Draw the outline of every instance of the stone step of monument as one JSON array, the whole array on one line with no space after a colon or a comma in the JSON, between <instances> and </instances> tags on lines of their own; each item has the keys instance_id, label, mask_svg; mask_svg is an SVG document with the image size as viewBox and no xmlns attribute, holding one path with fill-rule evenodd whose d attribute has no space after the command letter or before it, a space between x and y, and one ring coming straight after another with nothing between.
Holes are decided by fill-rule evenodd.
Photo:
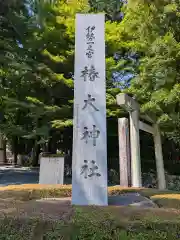
<instances>
[{"instance_id":1,"label":"stone step of monument","mask_svg":"<svg viewBox=\"0 0 180 240\"><path fill-rule=\"evenodd\" d=\"M138 193L126 193L128 194L124 194L115 196L109 196L108 199L108 205L115 206L130 206L134 207L151 208L158 208L158 207L154 202L147 198L143 196ZM65 198L44 198L36 200L36 201L41 202L46 202L57 203L57 201L62 202L60 203L64 202L68 204L71 204L71 198L69 197Z\"/></svg>"},{"instance_id":2,"label":"stone step of monument","mask_svg":"<svg viewBox=\"0 0 180 240\"><path fill-rule=\"evenodd\" d=\"M109 199L109 205L122 206L130 206L147 207L158 207L154 202L147 198L137 193L128 193L130 194L126 194L115 196L110 196Z\"/></svg>"}]
</instances>

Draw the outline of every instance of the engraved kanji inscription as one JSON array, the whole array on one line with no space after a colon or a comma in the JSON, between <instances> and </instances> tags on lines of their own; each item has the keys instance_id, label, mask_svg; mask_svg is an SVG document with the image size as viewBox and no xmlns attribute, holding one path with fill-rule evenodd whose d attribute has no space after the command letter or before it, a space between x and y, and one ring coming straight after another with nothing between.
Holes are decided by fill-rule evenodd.
<instances>
[{"instance_id":1,"label":"engraved kanji inscription","mask_svg":"<svg viewBox=\"0 0 180 240\"><path fill-rule=\"evenodd\" d=\"M86 38L88 47L87 50L86 54L88 58L92 58L92 57L94 53L94 48L93 50L94 41L92 40L95 40L95 33L94 35L95 26L88 26L88 28L86 30Z\"/></svg>"},{"instance_id":2,"label":"engraved kanji inscription","mask_svg":"<svg viewBox=\"0 0 180 240\"><path fill-rule=\"evenodd\" d=\"M88 80L91 81L95 81L97 77L98 79L99 77L99 72L97 71L96 70L94 66L95 65L91 65L91 66L88 70L88 68L86 65L84 68L81 72L81 77L83 77L85 82L86 81Z\"/></svg>"},{"instance_id":3,"label":"engraved kanji inscription","mask_svg":"<svg viewBox=\"0 0 180 240\"><path fill-rule=\"evenodd\" d=\"M86 145L88 142L88 140L90 136L90 132L89 132L87 127L84 127L84 130L83 135L81 139L82 141L84 138Z\"/></svg>"},{"instance_id":4,"label":"engraved kanji inscription","mask_svg":"<svg viewBox=\"0 0 180 240\"><path fill-rule=\"evenodd\" d=\"M88 42L91 41L93 41L95 38L94 32L95 28L95 26L88 26L86 29L87 33L86 34L86 38Z\"/></svg>"},{"instance_id":5,"label":"engraved kanji inscription","mask_svg":"<svg viewBox=\"0 0 180 240\"><path fill-rule=\"evenodd\" d=\"M99 78L99 74L96 70L94 66L95 65L91 65L91 68L89 70L89 80L91 81L95 81L97 77L98 78Z\"/></svg>"},{"instance_id":6,"label":"engraved kanji inscription","mask_svg":"<svg viewBox=\"0 0 180 240\"><path fill-rule=\"evenodd\" d=\"M93 146L96 146L96 140L99 136L100 135L100 131L96 129L96 125L93 125L93 129L90 133L90 136L93 140Z\"/></svg>"},{"instance_id":7,"label":"engraved kanji inscription","mask_svg":"<svg viewBox=\"0 0 180 240\"><path fill-rule=\"evenodd\" d=\"M88 42L88 47L86 53L86 54L88 58L92 58L92 57L94 53L94 51L93 46L94 42L90 42L89 44Z\"/></svg>"},{"instance_id":8,"label":"engraved kanji inscription","mask_svg":"<svg viewBox=\"0 0 180 240\"><path fill-rule=\"evenodd\" d=\"M87 82L89 71L87 65L86 67L85 65L84 70L81 71L81 75L82 73L81 77L83 77L85 82L86 80Z\"/></svg>"},{"instance_id":9,"label":"engraved kanji inscription","mask_svg":"<svg viewBox=\"0 0 180 240\"><path fill-rule=\"evenodd\" d=\"M88 105L92 107L95 111L99 111L99 110L94 104L96 100L95 101L95 97L94 99L90 94L88 94L88 98L85 100L84 101L85 104L84 105L82 109L83 110L87 108L88 106Z\"/></svg>"},{"instance_id":10,"label":"engraved kanji inscription","mask_svg":"<svg viewBox=\"0 0 180 240\"><path fill-rule=\"evenodd\" d=\"M84 163L82 167L81 168L81 174L80 172L81 175L84 174L84 178L87 179L89 170L88 163L88 161L86 160L84 160Z\"/></svg>"},{"instance_id":11,"label":"engraved kanji inscription","mask_svg":"<svg viewBox=\"0 0 180 240\"><path fill-rule=\"evenodd\" d=\"M79 174L84 175L84 178L87 179L89 177L90 178L94 176L100 177L101 175L98 170L98 166L97 166L95 161L94 160L90 161L84 160L84 163L82 167L81 168L81 173Z\"/></svg>"},{"instance_id":12,"label":"engraved kanji inscription","mask_svg":"<svg viewBox=\"0 0 180 240\"><path fill-rule=\"evenodd\" d=\"M82 140L84 140L87 145L89 139L92 139L93 141L93 146L96 146L97 138L99 137L100 133L99 129L98 131L95 124L94 126L93 124L93 130L91 131L88 130L88 127L84 127L84 130L83 135L81 139Z\"/></svg>"}]
</instances>

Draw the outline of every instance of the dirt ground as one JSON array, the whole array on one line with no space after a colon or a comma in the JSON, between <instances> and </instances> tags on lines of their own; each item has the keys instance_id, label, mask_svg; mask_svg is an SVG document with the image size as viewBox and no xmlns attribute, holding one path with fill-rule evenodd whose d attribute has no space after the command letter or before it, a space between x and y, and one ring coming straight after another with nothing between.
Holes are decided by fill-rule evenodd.
<instances>
[{"instance_id":1,"label":"dirt ground","mask_svg":"<svg viewBox=\"0 0 180 240\"><path fill-rule=\"evenodd\" d=\"M69 221L74 212L75 208L71 204L71 198L63 198L54 200L53 199L45 200L32 200L27 202L17 201L10 199L0 199L0 216L2 217L7 216L14 217L14 216L22 218L39 218L45 220L52 220L56 221L58 220ZM106 207L93 207L96 209L111 212L115 217L123 219L123 221L145 220L150 218L160 220L168 220L166 221L175 220L180 220L180 210L174 209L152 208L143 208L143 209L136 207L112 206ZM88 209L88 207L80 207L83 209Z\"/></svg>"},{"instance_id":2,"label":"dirt ground","mask_svg":"<svg viewBox=\"0 0 180 240\"><path fill-rule=\"evenodd\" d=\"M0 216L5 216L3 215L10 216L14 217L13 216L25 218L32 218L30 217L40 218L44 220L59 220L63 219L64 220L69 219L72 214L73 209L70 203L70 200L64 199L60 201L39 201L33 200L26 202L21 201L17 201L10 199L0 199Z\"/></svg>"}]
</instances>

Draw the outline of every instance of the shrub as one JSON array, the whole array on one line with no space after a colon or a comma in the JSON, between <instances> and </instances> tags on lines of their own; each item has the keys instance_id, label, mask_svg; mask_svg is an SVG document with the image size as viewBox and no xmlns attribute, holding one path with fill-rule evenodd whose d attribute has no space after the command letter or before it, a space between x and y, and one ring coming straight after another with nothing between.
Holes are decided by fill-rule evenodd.
<instances>
[{"instance_id":1,"label":"shrub","mask_svg":"<svg viewBox=\"0 0 180 240\"><path fill-rule=\"evenodd\" d=\"M130 207L116 207L112 206L104 207L77 207L67 206L73 209L70 213L70 217L64 218L60 221L53 220L53 217L47 220L39 218L31 219L26 210L25 213L26 218L16 216L15 218L9 217L10 213L5 217L0 215L0 240L22 240L26 239L39 240L41 239L48 240L70 239L85 240L91 239L98 240L104 239L109 240L113 239L134 240L144 240L177 239L179 233L180 225L179 211L166 209L141 209ZM1 198L13 196L15 199L20 198L24 200L28 200L45 197L64 197L71 196L71 185L48 185L31 184L27 185L12 186L1 188ZM139 192L143 195L150 197L161 206L166 207L176 207L180 209L180 194L174 194L169 191L159 191L154 189L136 188L123 188L119 186L108 187L109 195L116 195L129 192ZM32 203L35 201L31 201L25 205ZM43 213L41 216L45 216L44 211ZM60 215L58 219L62 219ZM43 206L41 210L43 211Z\"/></svg>"},{"instance_id":2,"label":"shrub","mask_svg":"<svg viewBox=\"0 0 180 240\"><path fill-rule=\"evenodd\" d=\"M13 185L5 187L1 187L0 190L1 194L1 198L8 198L12 197L16 199L24 200L25 201L35 199L51 197L70 197L71 195L72 188L71 185L51 185L33 184L25 184L21 185Z\"/></svg>"},{"instance_id":3,"label":"shrub","mask_svg":"<svg viewBox=\"0 0 180 240\"><path fill-rule=\"evenodd\" d=\"M116 214L116 209L111 208L93 207L76 207L71 219L67 222L50 220L46 221L41 219L13 218L6 217L4 218L0 218L0 239L9 240L38 240L42 239L47 240L57 240L61 239L68 240L104 240L121 240L156 240L165 239L169 240L176 239L179 233L180 223L179 221L171 221L159 220L151 218L145 220L141 219L132 221L126 221L120 214Z\"/></svg>"},{"instance_id":4,"label":"shrub","mask_svg":"<svg viewBox=\"0 0 180 240\"><path fill-rule=\"evenodd\" d=\"M150 186L156 188L157 188L158 183L157 182L157 175L155 171L151 170L147 173L144 173L142 174L143 184L144 187L148 187ZM180 191L180 176L175 175L171 175L166 172L165 175L166 179L167 189L175 191Z\"/></svg>"},{"instance_id":5,"label":"shrub","mask_svg":"<svg viewBox=\"0 0 180 240\"><path fill-rule=\"evenodd\" d=\"M111 185L115 185L119 183L119 174L116 170L112 169L111 168L108 172L108 184Z\"/></svg>"},{"instance_id":6,"label":"shrub","mask_svg":"<svg viewBox=\"0 0 180 240\"><path fill-rule=\"evenodd\" d=\"M166 208L173 208L180 209L180 194L162 194L160 195L155 195L151 196L151 199L161 207Z\"/></svg>"}]
</instances>

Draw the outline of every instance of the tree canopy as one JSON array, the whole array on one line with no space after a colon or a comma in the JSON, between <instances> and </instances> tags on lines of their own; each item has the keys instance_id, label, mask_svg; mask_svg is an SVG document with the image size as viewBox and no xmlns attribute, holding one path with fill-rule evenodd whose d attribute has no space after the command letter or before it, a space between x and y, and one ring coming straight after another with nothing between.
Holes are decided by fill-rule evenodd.
<instances>
[{"instance_id":1,"label":"tree canopy","mask_svg":"<svg viewBox=\"0 0 180 240\"><path fill-rule=\"evenodd\" d=\"M69 1L63 0L49 1L11 0L2 2L0 28L1 65L0 72L1 113L0 130L3 135L11 144L14 153L26 153L34 149L35 165L41 147L43 151L55 152L57 148L64 152L71 151L72 140L74 67L75 21L75 13L106 12L106 68L108 141L109 153L118 152L117 129L117 118L127 114L116 105L116 95L122 91L134 95L141 105L141 111L149 114L158 121L164 134L174 141L180 144L180 106L179 59L179 14L180 2L167 0L151 1L136 0L122 1L101 1L75 0Z\"/></svg>"},{"instance_id":2,"label":"tree canopy","mask_svg":"<svg viewBox=\"0 0 180 240\"><path fill-rule=\"evenodd\" d=\"M179 70L180 52L179 38L180 34L178 26L180 22L180 17L178 9L180 8L180 2L164 0L160 1L144 1L137 0L133 1L129 1L125 11L125 16L120 27L121 28L119 40L124 47L132 52L136 53L138 61L130 87L127 92L132 93L141 104L141 111L147 113L157 120L160 125L163 132L175 141L180 143L180 83L179 78L180 74Z\"/></svg>"}]
</instances>

